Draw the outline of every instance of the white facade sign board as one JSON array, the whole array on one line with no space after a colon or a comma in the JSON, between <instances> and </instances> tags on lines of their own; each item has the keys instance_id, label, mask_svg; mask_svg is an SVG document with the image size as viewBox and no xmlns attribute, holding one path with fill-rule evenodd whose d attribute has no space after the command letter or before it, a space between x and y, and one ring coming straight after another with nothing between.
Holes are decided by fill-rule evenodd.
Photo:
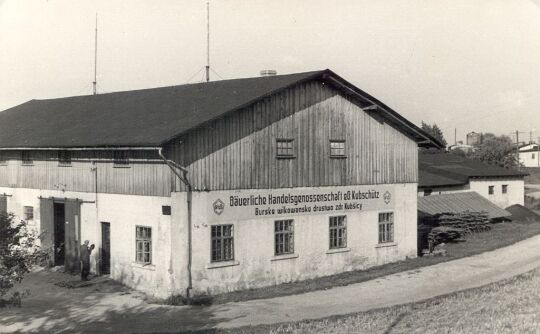
<instances>
[{"instance_id":1,"label":"white facade sign board","mask_svg":"<svg viewBox=\"0 0 540 334\"><path fill-rule=\"evenodd\" d=\"M215 192L209 193L207 203L207 218L209 222L213 222L270 218L286 218L291 216L321 214L333 214L357 211L390 210L394 208L394 185L374 185L372 186L355 186L324 188L260 190L246 190Z\"/></svg>"}]
</instances>

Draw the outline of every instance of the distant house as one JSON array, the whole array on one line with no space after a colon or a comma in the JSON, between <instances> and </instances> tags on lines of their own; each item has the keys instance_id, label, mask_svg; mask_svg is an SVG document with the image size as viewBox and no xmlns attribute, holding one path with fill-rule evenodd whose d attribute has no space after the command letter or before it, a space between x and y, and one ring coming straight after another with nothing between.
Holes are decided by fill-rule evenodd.
<instances>
[{"instance_id":1,"label":"distant house","mask_svg":"<svg viewBox=\"0 0 540 334\"><path fill-rule=\"evenodd\" d=\"M517 204L524 205L524 177L528 174L515 170L485 163L481 161L468 159L459 155L446 153L440 153L438 154L419 154L419 179L418 196L424 196L472 191L476 192L502 208Z\"/></svg>"},{"instance_id":2,"label":"distant house","mask_svg":"<svg viewBox=\"0 0 540 334\"><path fill-rule=\"evenodd\" d=\"M525 167L540 167L540 145L533 143L520 146L519 151L519 162Z\"/></svg>"},{"instance_id":3,"label":"distant house","mask_svg":"<svg viewBox=\"0 0 540 334\"><path fill-rule=\"evenodd\" d=\"M458 149L464 152L469 153L474 152L474 150L475 150L473 146L464 144L462 143L464 142L460 141L458 143L454 145L450 145L448 148L448 151L452 151Z\"/></svg>"},{"instance_id":4,"label":"distant house","mask_svg":"<svg viewBox=\"0 0 540 334\"><path fill-rule=\"evenodd\" d=\"M482 134L478 133L477 133L473 131L473 132L468 133L466 137L466 144L472 146L480 144L482 141Z\"/></svg>"}]
</instances>

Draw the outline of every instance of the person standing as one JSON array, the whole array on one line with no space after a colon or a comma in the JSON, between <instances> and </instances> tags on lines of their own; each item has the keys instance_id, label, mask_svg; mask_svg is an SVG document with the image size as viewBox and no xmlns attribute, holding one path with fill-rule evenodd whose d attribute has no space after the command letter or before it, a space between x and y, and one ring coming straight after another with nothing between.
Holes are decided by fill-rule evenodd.
<instances>
[{"instance_id":1,"label":"person standing","mask_svg":"<svg viewBox=\"0 0 540 334\"><path fill-rule=\"evenodd\" d=\"M81 280L85 281L89 281L88 276L90 272L90 257L91 253L95 246L93 244L89 247L88 248L89 241L85 240L83 244L82 243L80 251L81 267Z\"/></svg>"}]
</instances>

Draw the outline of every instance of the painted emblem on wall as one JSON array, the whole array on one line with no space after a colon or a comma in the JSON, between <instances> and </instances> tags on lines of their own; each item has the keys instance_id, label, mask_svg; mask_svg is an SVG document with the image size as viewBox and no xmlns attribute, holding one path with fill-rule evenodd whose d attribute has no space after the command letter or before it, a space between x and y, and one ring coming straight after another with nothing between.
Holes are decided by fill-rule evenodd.
<instances>
[{"instance_id":1,"label":"painted emblem on wall","mask_svg":"<svg viewBox=\"0 0 540 334\"><path fill-rule=\"evenodd\" d=\"M391 200L391 195L389 191L386 191L383 196L384 202L387 204L389 204Z\"/></svg>"},{"instance_id":2,"label":"painted emblem on wall","mask_svg":"<svg viewBox=\"0 0 540 334\"><path fill-rule=\"evenodd\" d=\"M224 202L219 199L217 199L213 204L213 208L214 212L218 215L220 215L223 213L225 206Z\"/></svg>"}]
</instances>

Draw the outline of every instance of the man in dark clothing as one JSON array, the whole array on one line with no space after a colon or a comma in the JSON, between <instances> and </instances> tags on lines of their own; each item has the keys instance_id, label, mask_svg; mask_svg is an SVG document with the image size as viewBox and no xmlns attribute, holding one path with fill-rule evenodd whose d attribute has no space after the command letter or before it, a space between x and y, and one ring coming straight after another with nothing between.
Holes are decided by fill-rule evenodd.
<instances>
[{"instance_id":1,"label":"man in dark clothing","mask_svg":"<svg viewBox=\"0 0 540 334\"><path fill-rule=\"evenodd\" d=\"M91 253L95 246L93 244L89 247L88 248L89 241L87 240L86 239L83 245L81 245L80 253L81 265L81 280L86 281L88 280L88 276L90 272L90 257Z\"/></svg>"}]
</instances>

